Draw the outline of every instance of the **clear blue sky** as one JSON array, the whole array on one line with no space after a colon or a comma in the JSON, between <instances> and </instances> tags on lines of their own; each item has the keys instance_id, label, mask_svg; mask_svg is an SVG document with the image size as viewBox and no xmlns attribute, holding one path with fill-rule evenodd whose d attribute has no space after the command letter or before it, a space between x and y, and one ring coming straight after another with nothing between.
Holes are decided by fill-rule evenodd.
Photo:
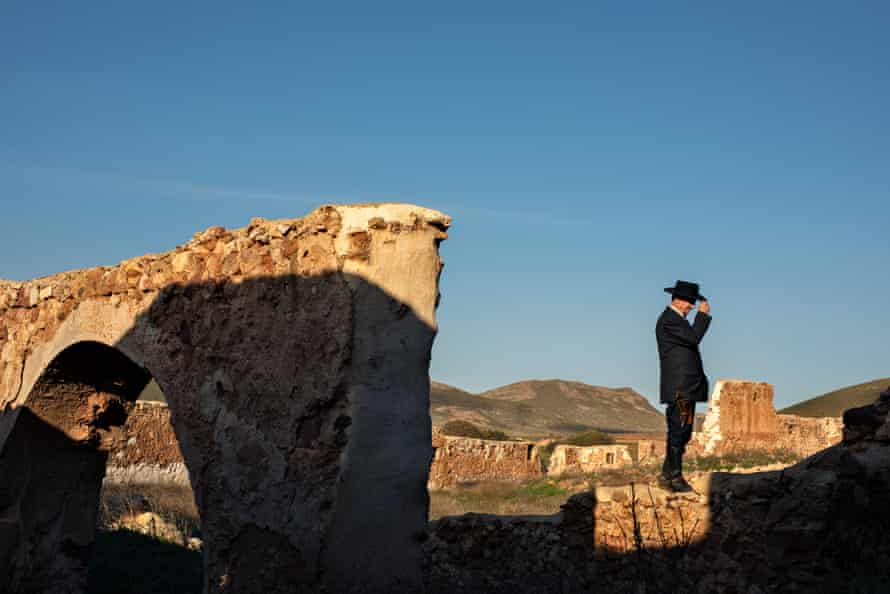
<instances>
[{"instance_id":1,"label":"clear blue sky","mask_svg":"<svg viewBox=\"0 0 890 594\"><path fill-rule=\"evenodd\" d=\"M432 377L474 391L526 378L564 378L611 386L630 386L654 399L658 378L653 326L667 299L661 288L679 278L698 281L712 301L715 319L703 346L708 375L774 382L780 406L844 385L890 375L890 34L890 4L885 2L607 3L284 3L172 2L166 3L13 1L0 3L0 278L23 279L170 249L209 225L244 226L252 216L294 217L324 202L406 201L440 209L455 217L451 238L444 245L443 297Z\"/></svg>"}]
</instances>

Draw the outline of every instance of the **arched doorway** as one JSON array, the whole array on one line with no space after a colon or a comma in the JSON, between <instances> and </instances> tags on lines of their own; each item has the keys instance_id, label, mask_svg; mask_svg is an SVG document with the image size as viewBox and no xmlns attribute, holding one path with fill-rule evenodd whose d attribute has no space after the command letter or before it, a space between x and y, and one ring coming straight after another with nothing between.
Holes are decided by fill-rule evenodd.
<instances>
[{"instance_id":1,"label":"arched doorway","mask_svg":"<svg viewBox=\"0 0 890 594\"><path fill-rule=\"evenodd\" d=\"M131 438L122 434L128 420L137 408L137 397L151 380L150 374L117 349L101 343L88 341L73 344L59 353L43 371L22 406L4 411L0 425L0 477L0 511L1 561L9 570L0 579L0 592L79 592L87 590L87 572L94 546L101 489L110 454ZM142 572L152 571L140 560ZM202 582L198 573L197 586Z\"/></svg>"}]
</instances>

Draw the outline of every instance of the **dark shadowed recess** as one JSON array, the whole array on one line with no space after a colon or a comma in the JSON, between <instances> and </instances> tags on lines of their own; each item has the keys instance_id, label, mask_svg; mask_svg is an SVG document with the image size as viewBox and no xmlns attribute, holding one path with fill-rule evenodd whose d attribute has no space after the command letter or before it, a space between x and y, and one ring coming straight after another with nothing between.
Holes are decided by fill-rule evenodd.
<instances>
[{"instance_id":1,"label":"dark shadowed recess","mask_svg":"<svg viewBox=\"0 0 890 594\"><path fill-rule=\"evenodd\" d=\"M150 374L115 348L95 342L79 342L68 347L51 361L32 389L26 405L3 413L13 426L0 455L0 473L3 477L0 498L0 509L10 521L0 528L4 534L0 565L7 568L15 556L19 558L2 582L3 591L39 591L63 587L75 592L83 586L84 568L89 567L86 592L200 592L202 568L200 554L127 531L97 531L97 506L109 450L133 408L134 400L150 379ZM56 543L40 539L41 533L61 533ZM131 488L130 498L139 499L138 485ZM171 579L187 587L170 589ZM31 564L30 572L23 572L22 563ZM96 530L97 541L90 545ZM26 541L14 545L24 535Z\"/></svg>"},{"instance_id":2,"label":"dark shadowed recess","mask_svg":"<svg viewBox=\"0 0 890 594\"><path fill-rule=\"evenodd\" d=\"M87 582L87 593L92 594L199 594L202 590L203 567L200 552L128 530L101 531L96 535Z\"/></svg>"}]
</instances>

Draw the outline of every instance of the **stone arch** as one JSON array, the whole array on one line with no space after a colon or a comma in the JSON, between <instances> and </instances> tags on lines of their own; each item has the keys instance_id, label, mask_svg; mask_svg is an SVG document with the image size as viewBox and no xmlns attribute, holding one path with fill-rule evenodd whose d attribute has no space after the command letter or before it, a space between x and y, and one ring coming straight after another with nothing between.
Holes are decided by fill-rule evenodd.
<instances>
[{"instance_id":1,"label":"stone arch","mask_svg":"<svg viewBox=\"0 0 890 594\"><path fill-rule=\"evenodd\" d=\"M4 591L80 592L84 586L86 564L95 529L99 495L113 428L123 424L138 394L149 380L150 375L115 348L98 342L88 341L70 345L53 358L39 376L21 406L15 409L0 461L0 471L5 483L0 505L5 511L5 536L18 535L18 539L7 539L4 554L8 568L2 584ZM48 533L54 538L42 538Z\"/></svg>"},{"instance_id":2,"label":"stone arch","mask_svg":"<svg viewBox=\"0 0 890 594\"><path fill-rule=\"evenodd\" d=\"M61 452L76 446L65 420L71 412L57 411L53 425L30 409L44 369L72 344L95 343L115 349L158 381L168 401L172 422L188 469L203 527L205 592L381 591L412 592L423 590L420 542L425 534L429 501L426 486L432 454L428 375L442 262L437 253L451 219L439 213L411 205L324 206L304 218L279 221L256 219L245 229L210 228L169 253L142 256L114 266L74 271L23 283L0 282L0 407L0 461L18 482L28 477L13 437L51 433ZM22 511L0 486L0 575L47 576L40 568L18 565L14 552L25 543L60 551L59 533L35 532L7 520ZM51 502L30 514L59 514L58 500ZM91 440L92 423L68 423ZM77 575L83 565L71 562L57 570ZM69 580L71 593L83 582L78 578ZM76 542L86 543L91 533L82 532Z\"/></svg>"}]
</instances>

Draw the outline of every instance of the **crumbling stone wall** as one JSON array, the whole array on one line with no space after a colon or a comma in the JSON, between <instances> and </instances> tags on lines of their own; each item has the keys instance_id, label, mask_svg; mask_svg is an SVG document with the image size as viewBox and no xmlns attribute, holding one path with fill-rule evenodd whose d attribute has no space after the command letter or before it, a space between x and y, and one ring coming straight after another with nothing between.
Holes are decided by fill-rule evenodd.
<instances>
[{"instance_id":1,"label":"crumbling stone wall","mask_svg":"<svg viewBox=\"0 0 890 594\"><path fill-rule=\"evenodd\" d=\"M548 466L547 475L553 477L569 474L576 474L589 473L601 469L616 468L633 464L634 460L631 451L631 446L627 444L611 444L613 445L583 446L559 445L554 447Z\"/></svg>"},{"instance_id":2,"label":"crumbling stone wall","mask_svg":"<svg viewBox=\"0 0 890 594\"><path fill-rule=\"evenodd\" d=\"M754 450L771 451L783 450L793 452L801 456L807 456L839 442L841 438L841 420L832 418L818 419L803 418L791 415L777 415L773 403L774 388L770 383L736 380L721 380L715 385L701 431L695 433L689 447L689 455L721 455L733 452Z\"/></svg>"},{"instance_id":3,"label":"crumbling stone wall","mask_svg":"<svg viewBox=\"0 0 890 594\"><path fill-rule=\"evenodd\" d=\"M105 482L143 484L189 484L189 475L173 429L168 406L164 402L136 401L123 425L110 427L110 437Z\"/></svg>"},{"instance_id":4,"label":"crumbling stone wall","mask_svg":"<svg viewBox=\"0 0 890 594\"><path fill-rule=\"evenodd\" d=\"M443 214L411 205L324 206L302 219L254 220L244 229L209 228L171 252L141 256L115 265L68 272L26 282L0 282L0 448L0 591L78 592L82 589L83 565L92 537L99 489L116 428L125 424L139 392L153 376L167 397L173 426L193 484L204 533L205 592L290 592L297 589L338 591L417 591L421 578L417 536L426 526L428 499L425 487L431 455L428 372L441 268L438 247L450 222ZM37 467L58 474L57 482L44 481Z\"/></svg>"},{"instance_id":5,"label":"crumbling stone wall","mask_svg":"<svg viewBox=\"0 0 890 594\"><path fill-rule=\"evenodd\" d=\"M108 451L110 465L121 466L140 464L166 465L183 463L183 458L176 439L171 421L169 408L165 403L136 401L123 425L111 427L109 431L111 440Z\"/></svg>"},{"instance_id":6,"label":"crumbling stone wall","mask_svg":"<svg viewBox=\"0 0 890 594\"><path fill-rule=\"evenodd\" d=\"M428 488L433 490L453 487L463 483L491 480L506 480L519 481L542 477L543 473L538 449L532 442L517 442L489 440L447 436L436 430L433 436L433 448L434 454L429 474Z\"/></svg>"},{"instance_id":7,"label":"crumbling stone wall","mask_svg":"<svg viewBox=\"0 0 890 594\"><path fill-rule=\"evenodd\" d=\"M773 386L765 382L758 382L734 380L719 380L713 390L701 431L694 435L695 446L701 447L701 453L707 455L742 450L771 449L774 443L779 429L773 402Z\"/></svg>"},{"instance_id":8,"label":"crumbling stone wall","mask_svg":"<svg viewBox=\"0 0 890 594\"><path fill-rule=\"evenodd\" d=\"M781 414L777 415L779 430L776 439L776 449L793 452L802 457L809 456L830 446L841 442L843 435L843 419L832 417L812 418Z\"/></svg>"},{"instance_id":9,"label":"crumbling stone wall","mask_svg":"<svg viewBox=\"0 0 890 594\"><path fill-rule=\"evenodd\" d=\"M666 450L666 439L663 437L650 439L640 438L634 440L636 453L635 460L637 463L645 465L658 463L661 464L664 459Z\"/></svg>"}]
</instances>

